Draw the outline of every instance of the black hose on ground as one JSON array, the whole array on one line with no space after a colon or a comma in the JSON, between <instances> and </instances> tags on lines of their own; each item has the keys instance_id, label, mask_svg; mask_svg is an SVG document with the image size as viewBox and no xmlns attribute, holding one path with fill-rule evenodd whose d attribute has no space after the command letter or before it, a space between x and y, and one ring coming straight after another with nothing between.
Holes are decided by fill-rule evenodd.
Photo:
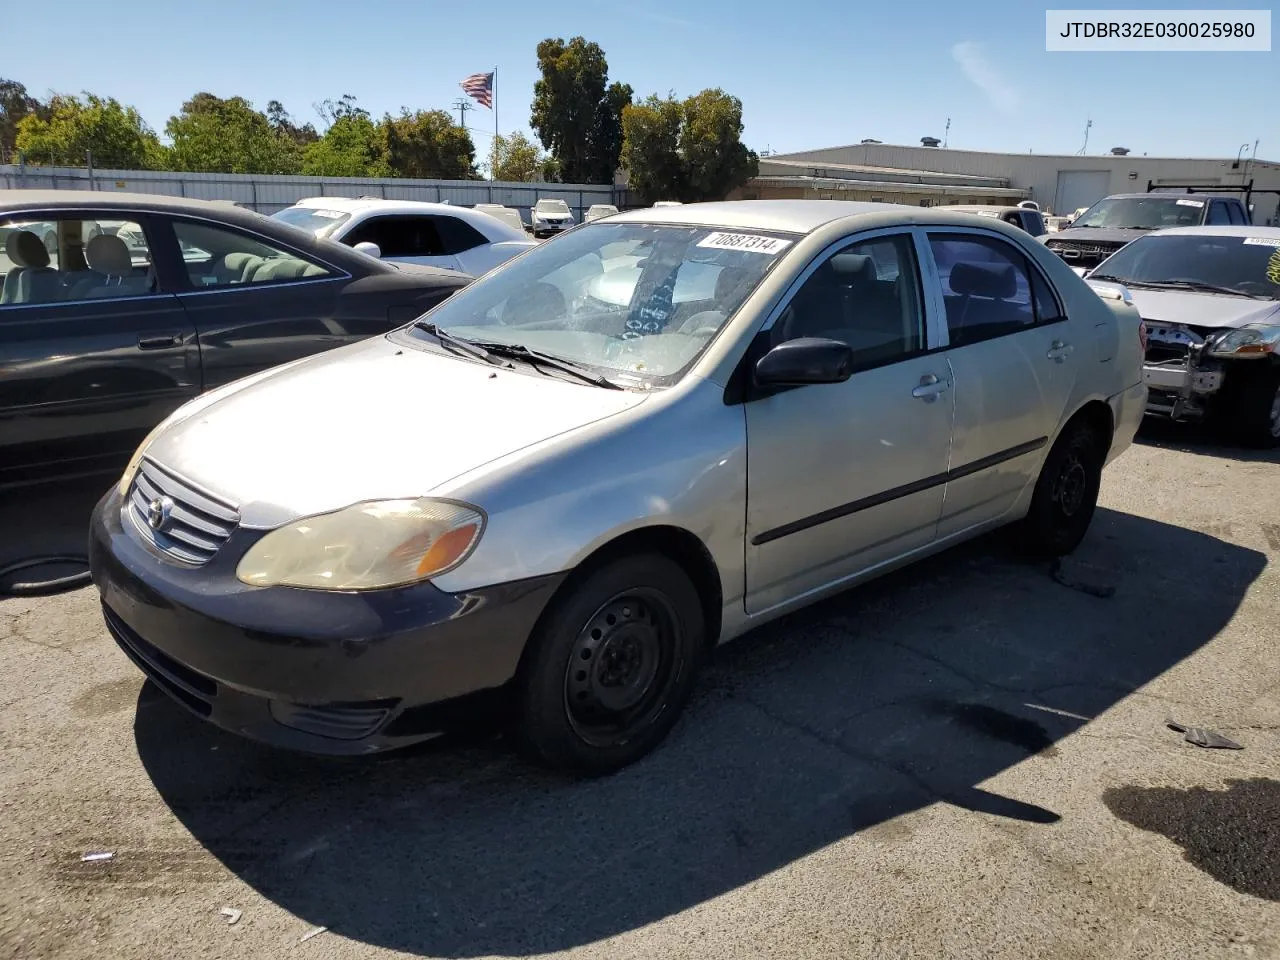
<instances>
[{"instance_id":1,"label":"black hose on ground","mask_svg":"<svg viewBox=\"0 0 1280 960\"><path fill-rule=\"evenodd\" d=\"M0 568L0 596L25 597L50 595L81 588L91 582L90 570L46 580L5 582L10 575L26 570L51 565L71 564L88 567L88 557L84 555L55 555L43 557L29 558Z\"/></svg>"}]
</instances>

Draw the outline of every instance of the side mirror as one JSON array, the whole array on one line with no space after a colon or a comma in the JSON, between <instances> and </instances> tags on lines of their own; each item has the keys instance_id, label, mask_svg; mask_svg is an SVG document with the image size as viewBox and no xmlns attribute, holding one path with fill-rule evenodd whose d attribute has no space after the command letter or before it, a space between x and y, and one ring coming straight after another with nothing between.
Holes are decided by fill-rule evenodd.
<instances>
[{"instance_id":1,"label":"side mirror","mask_svg":"<svg viewBox=\"0 0 1280 960\"><path fill-rule=\"evenodd\" d=\"M355 244L354 249L369 256L380 259L382 255L380 247L374 243L365 241Z\"/></svg>"},{"instance_id":2,"label":"side mirror","mask_svg":"<svg viewBox=\"0 0 1280 960\"><path fill-rule=\"evenodd\" d=\"M782 387L845 382L851 375L853 368L853 352L849 345L840 341L822 338L798 338L774 347L758 360L755 366L755 381L759 386Z\"/></svg>"}]
</instances>

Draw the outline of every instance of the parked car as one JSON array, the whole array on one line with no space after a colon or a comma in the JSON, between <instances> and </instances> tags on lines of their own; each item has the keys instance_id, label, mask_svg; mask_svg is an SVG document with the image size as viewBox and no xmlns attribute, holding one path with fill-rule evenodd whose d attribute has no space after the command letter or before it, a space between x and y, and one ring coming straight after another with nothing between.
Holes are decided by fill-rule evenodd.
<instances>
[{"instance_id":1,"label":"parked car","mask_svg":"<svg viewBox=\"0 0 1280 960\"><path fill-rule=\"evenodd\" d=\"M147 432L183 403L208 390L269 367L390 330L426 311L472 279L453 272L386 264L255 213L204 201L122 193L6 190L0 193L0 229L41 221L51 226L55 239L52 255L35 232L15 228L7 232L0 299L0 484L110 467L117 469ZM126 243L123 236L138 236L141 248ZM103 222L115 224L115 234L100 229Z\"/></svg>"},{"instance_id":2,"label":"parked car","mask_svg":"<svg viewBox=\"0 0 1280 960\"><path fill-rule=\"evenodd\" d=\"M655 748L679 717L707 649L782 614L975 535L1013 522L1035 552L1057 556L1079 545L1091 522L1104 465L1128 446L1145 407L1139 315L1121 296L1104 300L1024 231L956 213L876 203L761 200L636 210L581 227L479 280L412 324L390 334L228 385L185 406L148 438L92 518L91 564L110 632L139 667L186 709L228 729L269 743L325 753L365 754L430 738L472 709L514 710L516 734L545 763L595 774L617 769ZM594 280L624 270L630 297L591 298ZM686 270L716 274L695 299L673 296ZM932 262L945 249L953 263L945 285Z\"/></svg>"},{"instance_id":3,"label":"parked car","mask_svg":"<svg viewBox=\"0 0 1280 960\"><path fill-rule=\"evenodd\" d=\"M1106 258L1136 238L1152 230L1173 227L1203 225L1246 225L1250 223L1250 213L1240 197L1203 194L1149 193L1118 194L1106 197L1076 216L1070 226L1042 239L1047 247L1067 262L1080 275L1096 267Z\"/></svg>"},{"instance_id":4,"label":"parked car","mask_svg":"<svg viewBox=\"0 0 1280 960\"><path fill-rule=\"evenodd\" d=\"M518 210L499 204L475 204L473 209L494 217L516 230L523 236L527 229Z\"/></svg>"},{"instance_id":5,"label":"parked car","mask_svg":"<svg viewBox=\"0 0 1280 960\"><path fill-rule=\"evenodd\" d=\"M321 197L304 199L273 215L274 219L311 231L318 237L337 241L376 258L461 271L477 277L534 246L522 229L514 227L482 211L440 203L362 198Z\"/></svg>"},{"instance_id":6,"label":"parked car","mask_svg":"<svg viewBox=\"0 0 1280 960\"><path fill-rule=\"evenodd\" d=\"M572 226L575 220L566 202L560 199L539 198L531 211L531 227L534 238L545 238L565 230Z\"/></svg>"},{"instance_id":7,"label":"parked car","mask_svg":"<svg viewBox=\"0 0 1280 960\"><path fill-rule=\"evenodd\" d=\"M982 216L1000 219L1036 237L1044 235L1047 231L1044 218L1038 210L1017 205L1008 206L992 205L949 205L938 208L971 213Z\"/></svg>"},{"instance_id":8,"label":"parked car","mask_svg":"<svg viewBox=\"0 0 1280 960\"><path fill-rule=\"evenodd\" d=\"M1280 228L1247 226L1204 226L1156 231L1140 237L1109 258L1088 279L1101 287L1116 282L1131 290L1133 302L1145 320L1148 334L1144 379L1150 389L1148 413L1177 420L1208 420L1225 434L1253 447L1280 446Z\"/></svg>"},{"instance_id":9,"label":"parked car","mask_svg":"<svg viewBox=\"0 0 1280 960\"><path fill-rule=\"evenodd\" d=\"M619 211L615 205L609 204L594 204L589 207L584 216L584 222L589 222L617 214Z\"/></svg>"}]
</instances>

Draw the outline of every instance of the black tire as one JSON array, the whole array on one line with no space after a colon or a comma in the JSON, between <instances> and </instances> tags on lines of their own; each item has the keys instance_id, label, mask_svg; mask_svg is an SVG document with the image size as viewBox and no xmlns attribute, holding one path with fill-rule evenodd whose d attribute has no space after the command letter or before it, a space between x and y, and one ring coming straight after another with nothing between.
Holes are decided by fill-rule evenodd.
<instances>
[{"instance_id":1,"label":"black tire","mask_svg":"<svg viewBox=\"0 0 1280 960\"><path fill-rule=\"evenodd\" d=\"M1244 446L1257 449L1269 449L1280 445L1280 366L1264 360L1235 361L1240 365L1229 371L1217 404L1215 422L1229 439Z\"/></svg>"},{"instance_id":2,"label":"black tire","mask_svg":"<svg viewBox=\"0 0 1280 960\"><path fill-rule=\"evenodd\" d=\"M1028 515L1022 522L1018 534L1024 548L1037 557L1061 557L1074 551L1084 539L1096 509L1106 448L1096 429L1085 420L1075 420L1066 426L1046 457L1037 481Z\"/></svg>"},{"instance_id":3,"label":"black tire","mask_svg":"<svg viewBox=\"0 0 1280 960\"><path fill-rule=\"evenodd\" d=\"M609 774L641 759L666 737L687 703L704 650L704 614L694 584L677 564L661 555L645 554L614 560L589 573L553 604L532 638L519 689L518 735L527 751L539 761L555 769L592 776Z\"/></svg>"}]
</instances>

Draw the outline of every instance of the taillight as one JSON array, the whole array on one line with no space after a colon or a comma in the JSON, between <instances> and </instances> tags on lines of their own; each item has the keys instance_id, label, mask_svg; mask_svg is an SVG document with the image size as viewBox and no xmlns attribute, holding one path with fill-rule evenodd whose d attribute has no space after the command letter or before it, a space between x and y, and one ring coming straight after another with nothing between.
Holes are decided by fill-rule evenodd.
<instances>
[{"instance_id":1,"label":"taillight","mask_svg":"<svg viewBox=\"0 0 1280 960\"><path fill-rule=\"evenodd\" d=\"M1148 329L1145 320L1140 319L1138 327L1138 332L1141 348L1144 354L1148 347L1149 338Z\"/></svg>"}]
</instances>

